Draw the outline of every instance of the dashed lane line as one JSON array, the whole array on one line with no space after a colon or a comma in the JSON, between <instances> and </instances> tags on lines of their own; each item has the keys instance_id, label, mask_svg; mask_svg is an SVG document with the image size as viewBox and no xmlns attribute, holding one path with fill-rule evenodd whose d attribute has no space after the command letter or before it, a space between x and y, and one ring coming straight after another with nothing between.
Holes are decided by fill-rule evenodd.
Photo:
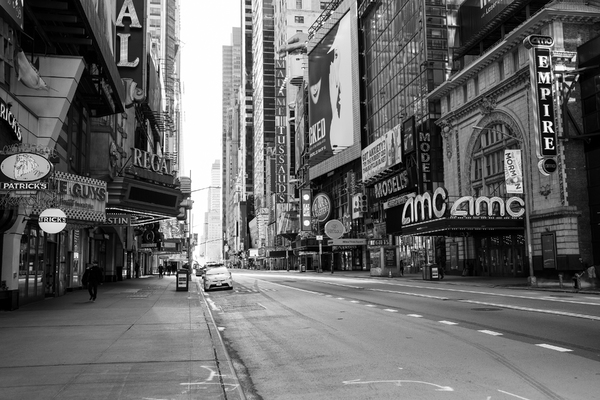
<instances>
[{"instance_id":1,"label":"dashed lane line","mask_svg":"<svg viewBox=\"0 0 600 400\"><path fill-rule=\"evenodd\" d=\"M486 334L493 336L502 336L503 334L499 332L488 330L478 330L478 332Z\"/></svg>"},{"instance_id":2,"label":"dashed lane line","mask_svg":"<svg viewBox=\"0 0 600 400\"><path fill-rule=\"evenodd\" d=\"M553 350L560 352L572 352L573 350L561 347L548 344L536 344L536 346L548 349Z\"/></svg>"}]
</instances>

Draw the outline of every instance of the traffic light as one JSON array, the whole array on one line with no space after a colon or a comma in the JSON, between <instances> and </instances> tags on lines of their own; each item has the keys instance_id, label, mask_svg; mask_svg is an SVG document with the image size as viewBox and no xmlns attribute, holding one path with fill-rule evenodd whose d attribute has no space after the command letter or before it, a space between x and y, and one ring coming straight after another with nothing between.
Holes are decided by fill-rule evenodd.
<instances>
[{"instance_id":1,"label":"traffic light","mask_svg":"<svg viewBox=\"0 0 600 400\"><path fill-rule=\"evenodd\" d=\"M301 231L312 231L312 194L310 189L301 189L300 194L300 204L301 208L300 213Z\"/></svg>"},{"instance_id":2,"label":"traffic light","mask_svg":"<svg viewBox=\"0 0 600 400\"><path fill-rule=\"evenodd\" d=\"M191 210L193 206L194 201L191 199L187 198L182 200L179 206L179 213L177 217L177 220L181 221L185 221L187 218L187 210Z\"/></svg>"}]
</instances>

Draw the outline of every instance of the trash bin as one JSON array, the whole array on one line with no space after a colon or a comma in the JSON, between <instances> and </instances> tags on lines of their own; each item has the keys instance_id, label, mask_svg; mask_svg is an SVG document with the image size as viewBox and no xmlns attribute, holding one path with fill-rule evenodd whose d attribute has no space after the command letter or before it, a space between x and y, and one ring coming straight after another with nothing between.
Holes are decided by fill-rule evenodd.
<instances>
[{"instance_id":1,"label":"trash bin","mask_svg":"<svg viewBox=\"0 0 600 400\"><path fill-rule=\"evenodd\" d=\"M189 286L189 271L186 269L178 269L176 275L176 291L186 291L187 293Z\"/></svg>"},{"instance_id":2,"label":"trash bin","mask_svg":"<svg viewBox=\"0 0 600 400\"><path fill-rule=\"evenodd\" d=\"M423 280L438 280L440 279L440 275L439 266L435 264L427 264L429 265L424 265L422 268L423 276Z\"/></svg>"},{"instance_id":3,"label":"trash bin","mask_svg":"<svg viewBox=\"0 0 600 400\"><path fill-rule=\"evenodd\" d=\"M422 268L422 276L423 280L431 280L431 266L429 265L423 265Z\"/></svg>"}]
</instances>

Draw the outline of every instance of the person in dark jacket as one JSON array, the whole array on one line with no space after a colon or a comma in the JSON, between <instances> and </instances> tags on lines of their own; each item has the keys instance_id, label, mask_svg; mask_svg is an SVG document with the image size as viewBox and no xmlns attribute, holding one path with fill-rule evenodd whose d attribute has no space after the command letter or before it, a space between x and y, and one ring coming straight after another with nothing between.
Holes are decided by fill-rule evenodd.
<instances>
[{"instance_id":1,"label":"person in dark jacket","mask_svg":"<svg viewBox=\"0 0 600 400\"><path fill-rule=\"evenodd\" d=\"M86 269L82 278L82 283L88 287L88 291L90 295L90 301L95 302L97 295L97 289L99 284L102 283L103 277L97 261L94 261L91 266Z\"/></svg>"}]
</instances>

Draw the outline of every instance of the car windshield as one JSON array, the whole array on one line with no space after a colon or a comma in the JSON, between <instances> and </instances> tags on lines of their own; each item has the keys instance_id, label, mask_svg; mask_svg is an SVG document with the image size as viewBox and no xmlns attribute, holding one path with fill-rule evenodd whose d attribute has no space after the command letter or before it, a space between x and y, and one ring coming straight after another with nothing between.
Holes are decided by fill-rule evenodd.
<instances>
[{"instance_id":1,"label":"car windshield","mask_svg":"<svg viewBox=\"0 0 600 400\"><path fill-rule=\"evenodd\" d=\"M208 269L206 272L207 275L211 275L227 273L228 271L228 269L226 267L222 266L221 267L217 267Z\"/></svg>"}]
</instances>

